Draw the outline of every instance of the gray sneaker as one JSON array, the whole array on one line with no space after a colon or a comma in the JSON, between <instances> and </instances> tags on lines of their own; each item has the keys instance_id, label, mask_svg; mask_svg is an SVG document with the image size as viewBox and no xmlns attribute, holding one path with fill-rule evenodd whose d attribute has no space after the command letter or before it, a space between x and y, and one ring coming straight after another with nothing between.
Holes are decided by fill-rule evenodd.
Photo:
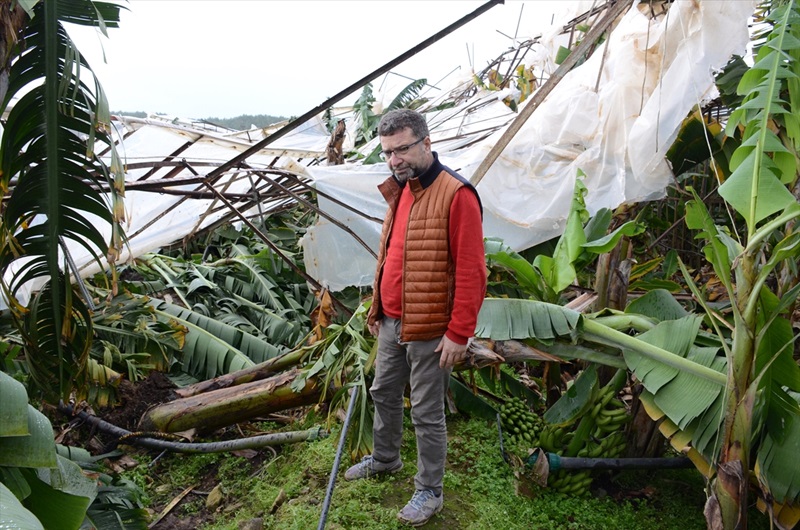
<instances>
[{"instance_id":1,"label":"gray sneaker","mask_svg":"<svg viewBox=\"0 0 800 530\"><path fill-rule=\"evenodd\" d=\"M397 518L402 522L408 525L415 527L421 526L428 522L431 518L442 510L443 506L443 493L436 497L432 490L417 490L403 509L397 514Z\"/></svg>"},{"instance_id":2,"label":"gray sneaker","mask_svg":"<svg viewBox=\"0 0 800 530\"><path fill-rule=\"evenodd\" d=\"M347 469L344 476L345 480L353 480L372 477L380 474L395 473L401 470L403 466L402 461L398 461L395 465L388 466L374 459L371 455L367 455L358 463Z\"/></svg>"}]
</instances>

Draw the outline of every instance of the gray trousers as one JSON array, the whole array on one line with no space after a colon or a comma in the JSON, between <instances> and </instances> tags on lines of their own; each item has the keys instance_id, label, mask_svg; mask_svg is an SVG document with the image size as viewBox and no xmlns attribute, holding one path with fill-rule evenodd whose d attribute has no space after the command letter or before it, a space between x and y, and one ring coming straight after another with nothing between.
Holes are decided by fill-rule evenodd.
<instances>
[{"instance_id":1,"label":"gray trousers","mask_svg":"<svg viewBox=\"0 0 800 530\"><path fill-rule=\"evenodd\" d=\"M400 320L384 317L379 332L375 377L370 390L375 408L373 435L373 459L389 468L400 461L400 450L403 426L403 400L406 384L410 382L411 415L417 441L417 463L418 471L415 477L416 490L431 489L437 494L441 494L447 448L447 439L444 404L445 393L449 383L450 369L443 370L439 367L440 355L434 351L441 339L400 343Z\"/></svg>"}]
</instances>

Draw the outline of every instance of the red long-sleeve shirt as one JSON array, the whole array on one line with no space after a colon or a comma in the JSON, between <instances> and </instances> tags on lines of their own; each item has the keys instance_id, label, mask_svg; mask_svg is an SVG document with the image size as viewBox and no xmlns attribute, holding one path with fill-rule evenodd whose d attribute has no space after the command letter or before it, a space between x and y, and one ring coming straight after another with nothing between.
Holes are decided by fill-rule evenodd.
<instances>
[{"instance_id":1,"label":"red long-sleeve shirt","mask_svg":"<svg viewBox=\"0 0 800 530\"><path fill-rule=\"evenodd\" d=\"M470 188L463 187L456 192L451 204L449 214L449 248L455 268L455 289L453 307L446 334L448 338L459 344L466 344L469 338L473 336L477 321L477 316L485 295L486 276L481 210L477 197ZM401 193L394 219L380 285L382 309L387 316L400 319L402 315L402 289L404 245L409 212L414 199L409 187L405 186Z\"/></svg>"}]
</instances>

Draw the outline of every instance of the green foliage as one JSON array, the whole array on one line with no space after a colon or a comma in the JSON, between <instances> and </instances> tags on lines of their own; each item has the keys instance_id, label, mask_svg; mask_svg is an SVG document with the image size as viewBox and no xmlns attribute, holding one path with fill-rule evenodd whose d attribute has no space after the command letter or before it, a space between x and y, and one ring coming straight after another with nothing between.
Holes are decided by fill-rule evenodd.
<instances>
[{"instance_id":1,"label":"green foliage","mask_svg":"<svg viewBox=\"0 0 800 530\"><path fill-rule=\"evenodd\" d=\"M93 77L91 69L69 38L63 26L65 22L96 26L102 30L119 25L119 5L82 0L73 2L40 2L33 6L33 17L21 28L8 28L19 33L19 44L11 49L7 91L3 93L2 110L9 110L0 145L0 188L12 192L3 204L0 228L0 267L3 273L2 289L26 341L26 358L33 382L48 400L66 398L74 388L83 396L91 336L90 321L85 304L73 294L68 277L63 274L59 249L66 240L76 243L100 264L105 257L112 266L124 239L119 222L122 217L121 193L124 186L122 167L108 133L110 129L108 107L102 89L96 79L92 90L87 83L87 77ZM25 309L15 297L24 284L49 281L50 285L38 294L29 308ZM111 168L107 167L95 154L95 144L99 141L111 146ZM110 224L112 236L107 242L99 229L102 224ZM107 196L98 192L100 181L113 191Z\"/></svg>"},{"instance_id":2,"label":"green foliage","mask_svg":"<svg viewBox=\"0 0 800 530\"><path fill-rule=\"evenodd\" d=\"M79 529L87 518L98 528L145 529L146 513L142 508L137 489L132 485L104 473L99 465L92 464L87 452L82 450L71 451L55 444L52 425L46 417L27 403L27 393L22 385L4 373L0 371L0 396L3 404L2 427L0 434L0 520L3 527L18 528ZM91 473L84 473L83 467L91 469Z\"/></svg>"},{"instance_id":3,"label":"green foliage","mask_svg":"<svg viewBox=\"0 0 800 530\"><path fill-rule=\"evenodd\" d=\"M398 93L398 94L386 108L385 112L398 109L405 108L415 109L425 103L426 99L420 99L419 95L421 91L427 84L427 79L421 78L411 82Z\"/></svg>"},{"instance_id":4,"label":"green foliage","mask_svg":"<svg viewBox=\"0 0 800 530\"><path fill-rule=\"evenodd\" d=\"M796 80L800 71L797 59L800 37L798 6L791 2L777 8L770 17L775 26L767 41L760 49L755 59L755 64L742 76L736 92L744 97L742 105L733 111L725 130L730 135L739 125L744 127L742 145L736 150L731 161L732 174L719 188L719 194L744 217L751 235L756 229L758 222L798 202L786 187L797 180L798 161L795 155L769 126L774 118L780 119L789 138L796 147L800 141L800 118L795 113L800 97ZM789 93L788 101L782 98L784 83Z\"/></svg>"},{"instance_id":5,"label":"green foliage","mask_svg":"<svg viewBox=\"0 0 800 530\"><path fill-rule=\"evenodd\" d=\"M728 361L726 393L723 402L708 410L724 418L699 418L700 423L694 431L693 443L701 452L713 440L707 434L719 425L719 439L713 439L720 456L714 465L740 465L747 470L753 468L751 454L755 455L759 485L766 497L775 501L769 509L781 526L793 526L799 517L800 484L787 477L785 469L793 464L790 455L798 446L787 436L771 437L768 426L796 424L800 411L796 393L800 387L800 371L793 356L793 345L797 337L789 321L798 296L795 289L771 291L777 271L791 274L800 255L800 236L796 227L800 206L791 191L798 179L797 145L800 138L800 121L796 113L800 98L800 86L797 81L800 70L800 6L795 2L774 3L768 17L769 33L759 46L754 65L740 76L736 92L742 104L732 112L725 131L730 136L741 134L742 141L730 159L731 174L719 188L719 195L745 220L746 232L730 225L719 225L698 196L687 204L687 226L696 230L706 243L704 251L731 300L730 317L724 323L692 281L688 269L681 264L688 286L708 315L719 337L730 333L730 342L721 342ZM746 494L737 494L736 480L721 473L715 480L713 494L720 505L725 528L734 528L741 517ZM672 418L681 427L687 426Z\"/></svg>"},{"instance_id":6,"label":"green foliage","mask_svg":"<svg viewBox=\"0 0 800 530\"><path fill-rule=\"evenodd\" d=\"M357 387L359 391L353 417L349 439L349 450L354 459L372 452L372 427L373 413L368 397L367 376L370 372L376 350L375 341L365 335L368 304L362 304L345 324L332 324L322 330L323 336L309 345L302 348L309 360L308 364L293 382L291 387L298 392L305 386L308 379L314 377L320 378L323 389L334 388L340 389L330 399L332 412L338 408L346 409L351 397L347 393ZM322 394L321 401L326 399L327 389ZM328 416L328 424L332 421L334 417Z\"/></svg>"},{"instance_id":7,"label":"green foliage","mask_svg":"<svg viewBox=\"0 0 800 530\"><path fill-rule=\"evenodd\" d=\"M579 171L575 181L573 198L564 231L557 241L552 251L552 256L540 253L535 256L532 264L498 239L488 238L484 244L488 264L499 266L512 274L518 286L524 290L528 297L545 302L554 303L561 301L562 292L578 278L578 271L588 266L600 254L606 253L616 246L623 236L634 236L644 231L644 226L632 221L624 223L612 232L607 234L611 219L610 211L602 208L591 220L584 201L587 189L582 180L586 175Z\"/></svg>"},{"instance_id":8,"label":"green foliage","mask_svg":"<svg viewBox=\"0 0 800 530\"><path fill-rule=\"evenodd\" d=\"M659 530L680 530L704 527L702 508L704 499L702 478L691 470L630 471L614 475L603 474L592 489L597 494L578 498L552 492L548 489L532 489L526 477L516 477L499 452L497 429L494 422L451 416L448 420L448 463L444 479L445 509L426 528L463 528L469 530L519 530L526 529L577 530L647 528ZM335 456L338 434L335 430L328 439L282 447L278 455L254 468L237 458L218 480L202 475L227 459L223 457L211 461L205 456L166 455L145 470L132 471L148 474L151 482L148 489L158 496L156 506L164 505L189 485L220 482L225 493L225 507L239 502L236 510L220 509L204 530L234 530L255 517L263 517L264 528L278 530L317 528L321 514L321 504ZM347 458L343 460L327 520L327 528L357 528L367 530L403 529L394 514L409 500L414 488L416 451L410 419L406 417L402 455L406 467L398 474L382 478L349 482L342 479L343 468L351 464ZM209 515L201 506L181 504L172 510L178 517L186 516L189 510ZM753 518L750 527L759 530L768 528L764 519ZM282 490L285 497L272 514L271 509ZM625 487L612 497L604 493L620 487ZM191 475L184 473L183 468L194 469ZM202 458L202 465L192 463Z\"/></svg>"},{"instance_id":9,"label":"green foliage","mask_svg":"<svg viewBox=\"0 0 800 530\"><path fill-rule=\"evenodd\" d=\"M279 249L290 265L249 230L224 226L207 237L203 255L186 257L166 254L147 254L136 259L124 272L122 284L130 293L120 297L118 302L126 307L125 317L105 313L117 329L102 328L105 337L127 354L147 352L158 369L168 369L178 362L178 368L198 379L210 378L275 357L294 348L303 341L310 328L310 313L318 302L299 272L302 258L297 245L297 234L303 230L294 228L304 217L299 210L272 216L261 229Z\"/></svg>"},{"instance_id":10,"label":"green foliage","mask_svg":"<svg viewBox=\"0 0 800 530\"><path fill-rule=\"evenodd\" d=\"M356 131L355 146L360 147L376 137L378 125L382 116L374 113L373 106L376 101L372 91L372 86L369 82L364 87L360 96L353 107L356 124ZM397 96L384 108L384 113L393 110L401 108L419 108L426 100L418 96L427 83L427 79L418 79L411 82L399 92ZM380 163L380 144L363 160L364 164ZM333 126L328 114L326 119L329 129Z\"/></svg>"},{"instance_id":11,"label":"green foliage","mask_svg":"<svg viewBox=\"0 0 800 530\"><path fill-rule=\"evenodd\" d=\"M371 83L367 83L362 90L361 94L353 107L353 113L358 125L356 132L355 143L356 146L362 145L368 142L375 137L377 127L380 117L374 113L372 107L375 101Z\"/></svg>"}]
</instances>

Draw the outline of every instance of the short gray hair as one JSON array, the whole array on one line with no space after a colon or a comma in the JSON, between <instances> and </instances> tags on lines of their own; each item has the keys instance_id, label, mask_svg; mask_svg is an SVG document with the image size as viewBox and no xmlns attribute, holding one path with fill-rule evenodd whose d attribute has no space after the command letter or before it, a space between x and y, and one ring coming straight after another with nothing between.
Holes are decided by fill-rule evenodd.
<instances>
[{"instance_id":1,"label":"short gray hair","mask_svg":"<svg viewBox=\"0 0 800 530\"><path fill-rule=\"evenodd\" d=\"M391 136L405 128L410 128L413 134L419 139L429 136L429 132L426 121L423 115L416 111L408 109L396 109L384 114L378 126L378 134L381 136Z\"/></svg>"}]
</instances>

